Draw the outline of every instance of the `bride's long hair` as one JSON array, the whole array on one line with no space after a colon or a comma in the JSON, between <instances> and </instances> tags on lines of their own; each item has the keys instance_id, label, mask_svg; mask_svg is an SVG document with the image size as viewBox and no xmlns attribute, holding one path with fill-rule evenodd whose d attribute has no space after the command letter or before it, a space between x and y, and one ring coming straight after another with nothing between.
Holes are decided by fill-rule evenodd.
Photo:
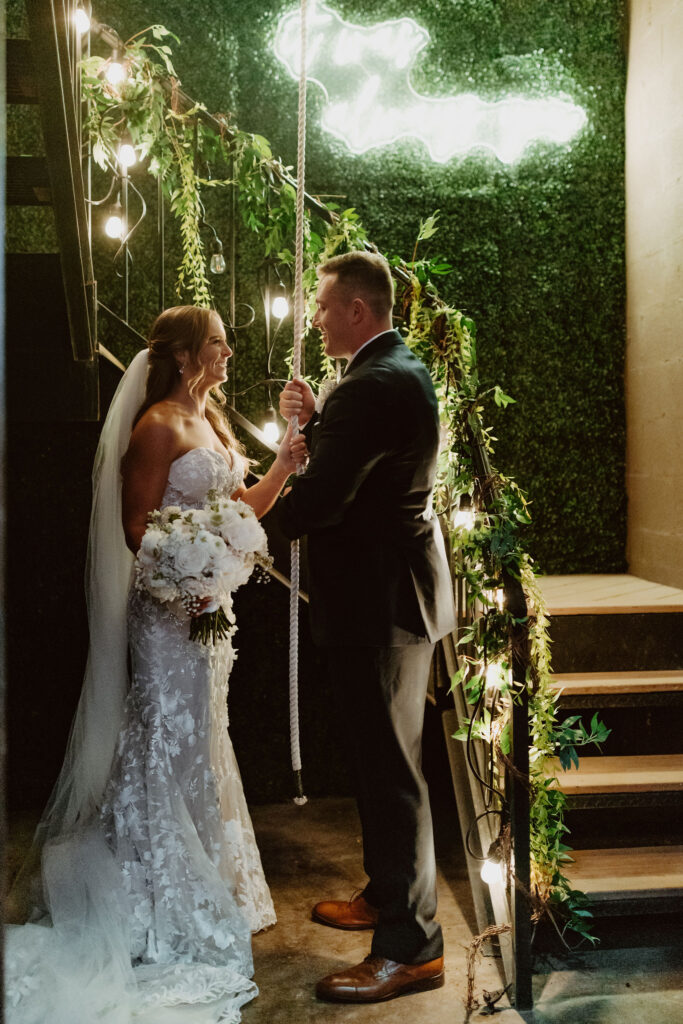
<instances>
[{"instance_id":1,"label":"bride's long hair","mask_svg":"<svg viewBox=\"0 0 683 1024\"><path fill-rule=\"evenodd\" d=\"M178 366L176 355L185 351L189 355L186 378L190 394L194 393L201 383L205 372L198 360L198 354L210 335L212 315L217 315L213 310L196 306L186 305L168 308L159 315L152 326L148 339L149 357L149 368L146 385L145 398L134 419L134 426L152 405L168 397L178 381ZM225 414L226 396L220 387L212 387L209 392L206 407L206 416L213 429L226 447L244 456L244 446L234 436Z\"/></svg>"}]
</instances>

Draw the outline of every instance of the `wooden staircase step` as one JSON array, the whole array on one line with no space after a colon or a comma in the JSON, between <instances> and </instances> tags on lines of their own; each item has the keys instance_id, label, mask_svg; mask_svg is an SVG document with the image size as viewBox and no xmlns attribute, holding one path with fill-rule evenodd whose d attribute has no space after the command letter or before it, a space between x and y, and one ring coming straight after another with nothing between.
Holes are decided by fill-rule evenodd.
<instances>
[{"instance_id":1,"label":"wooden staircase step","mask_svg":"<svg viewBox=\"0 0 683 1024\"><path fill-rule=\"evenodd\" d=\"M683 691L683 670L669 671L656 671L608 672L562 673L553 675L552 679L554 687L568 697L594 695L635 694Z\"/></svg>"},{"instance_id":2,"label":"wooden staircase step","mask_svg":"<svg viewBox=\"0 0 683 1024\"><path fill-rule=\"evenodd\" d=\"M558 785L567 796L618 793L683 792L683 754L606 757L600 756L581 758L579 768L566 771L560 769L558 759L552 759L551 765L558 770Z\"/></svg>"},{"instance_id":3,"label":"wooden staircase step","mask_svg":"<svg viewBox=\"0 0 683 1024\"><path fill-rule=\"evenodd\" d=\"M683 612L683 590L656 583L628 574L552 576L539 577L538 582L551 616L622 614L637 614L659 612Z\"/></svg>"},{"instance_id":4,"label":"wooden staircase step","mask_svg":"<svg viewBox=\"0 0 683 1024\"><path fill-rule=\"evenodd\" d=\"M683 896L683 846L651 846L638 848L610 849L592 849L572 852L573 863L567 864L565 873L574 887L586 893L593 904L608 903L627 900L676 897L678 904Z\"/></svg>"}]
</instances>

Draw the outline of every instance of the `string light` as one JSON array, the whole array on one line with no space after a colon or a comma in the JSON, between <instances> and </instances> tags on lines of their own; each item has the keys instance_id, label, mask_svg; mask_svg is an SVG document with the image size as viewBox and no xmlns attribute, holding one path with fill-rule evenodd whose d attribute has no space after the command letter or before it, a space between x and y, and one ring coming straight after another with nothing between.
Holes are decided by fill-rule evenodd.
<instances>
[{"instance_id":1,"label":"string light","mask_svg":"<svg viewBox=\"0 0 683 1024\"><path fill-rule=\"evenodd\" d=\"M262 429L265 439L271 444L275 444L279 439L280 433L280 429L274 408L272 406L267 409L264 425Z\"/></svg>"},{"instance_id":2,"label":"string light","mask_svg":"<svg viewBox=\"0 0 683 1024\"><path fill-rule=\"evenodd\" d=\"M117 198L117 201L111 209L106 220L104 229L106 234L109 238L121 240L124 234L124 225L123 210L120 202Z\"/></svg>"},{"instance_id":3,"label":"string light","mask_svg":"<svg viewBox=\"0 0 683 1024\"><path fill-rule=\"evenodd\" d=\"M78 7L74 12L73 16L77 32L81 35L86 34L90 29L90 18L86 11L82 7Z\"/></svg>"},{"instance_id":4,"label":"string light","mask_svg":"<svg viewBox=\"0 0 683 1024\"><path fill-rule=\"evenodd\" d=\"M287 316L289 312L289 303L286 296L284 295L278 295L273 299L271 309L272 314L276 319L281 320Z\"/></svg>"},{"instance_id":5,"label":"string light","mask_svg":"<svg viewBox=\"0 0 683 1024\"><path fill-rule=\"evenodd\" d=\"M123 83L126 77L126 70L124 65L118 60L118 51L114 50L111 59L107 65L105 72L105 77L111 86L117 86Z\"/></svg>"},{"instance_id":6,"label":"string light","mask_svg":"<svg viewBox=\"0 0 683 1024\"><path fill-rule=\"evenodd\" d=\"M455 514L453 520L453 524L456 529L463 529L466 531L470 531L474 529L476 521L474 512L472 508L459 508Z\"/></svg>"},{"instance_id":7,"label":"string light","mask_svg":"<svg viewBox=\"0 0 683 1024\"><path fill-rule=\"evenodd\" d=\"M486 684L486 688L488 692L500 690L502 686L509 682L509 671L506 665L500 662L492 662L488 664L485 675Z\"/></svg>"},{"instance_id":8,"label":"string light","mask_svg":"<svg viewBox=\"0 0 683 1024\"><path fill-rule=\"evenodd\" d=\"M502 884L503 878L500 861L494 860L487 858L484 862L481 868L480 875L483 881L489 885Z\"/></svg>"},{"instance_id":9,"label":"string light","mask_svg":"<svg viewBox=\"0 0 683 1024\"><path fill-rule=\"evenodd\" d=\"M118 152L118 160L125 173L131 166L136 165L137 159L137 155L135 149L131 143L125 142L120 145Z\"/></svg>"},{"instance_id":10,"label":"string light","mask_svg":"<svg viewBox=\"0 0 683 1024\"><path fill-rule=\"evenodd\" d=\"M223 246L221 241L216 237L213 244L213 252L210 261L210 269L211 273L218 275L225 273L226 269L226 262L223 253Z\"/></svg>"}]
</instances>

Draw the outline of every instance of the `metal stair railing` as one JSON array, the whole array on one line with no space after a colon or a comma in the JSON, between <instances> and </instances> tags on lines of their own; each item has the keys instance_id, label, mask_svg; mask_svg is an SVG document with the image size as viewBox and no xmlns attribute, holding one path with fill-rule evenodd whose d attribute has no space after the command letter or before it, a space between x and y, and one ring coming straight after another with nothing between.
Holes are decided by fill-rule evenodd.
<instances>
[{"instance_id":1,"label":"metal stair railing","mask_svg":"<svg viewBox=\"0 0 683 1024\"><path fill-rule=\"evenodd\" d=\"M60 246L60 256L73 356L75 360L90 362L97 356L97 304L81 160L80 80L76 69L80 51L73 18L75 4L69 0L26 0L35 69L39 87L41 116L57 232Z\"/></svg>"}]
</instances>

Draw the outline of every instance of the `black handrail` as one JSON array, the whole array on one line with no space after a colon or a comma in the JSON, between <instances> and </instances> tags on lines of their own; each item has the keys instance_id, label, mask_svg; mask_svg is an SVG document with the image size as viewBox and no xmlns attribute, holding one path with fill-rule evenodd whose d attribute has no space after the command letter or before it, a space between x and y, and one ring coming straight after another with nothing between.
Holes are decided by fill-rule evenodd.
<instances>
[{"instance_id":1,"label":"black handrail","mask_svg":"<svg viewBox=\"0 0 683 1024\"><path fill-rule=\"evenodd\" d=\"M518 1010L527 1010L533 1007L532 984L530 874L530 807L528 781L529 775L529 736L527 674L529 666L529 644L526 597L520 580L503 569L502 578L505 608L516 621L510 632L512 678L513 682L511 749L512 770L510 784L510 827L514 861L512 903L512 928L515 971L515 1005ZM468 424L468 442L471 448L483 511L493 515L499 494L491 469L490 463L483 437Z\"/></svg>"},{"instance_id":2,"label":"black handrail","mask_svg":"<svg viewBox=\"0 0 683 1024\"><path fill-rule=\"evenodd\" d=\"M76 71L72 0L26 0L34 64L39 77L41 114L56 226L60 244L60 256L73 355L76 360L89 362L95 358L97 341L96 290L92 261L81 159L80 107L76 103L80 79Z\"/></svg>"}]
</instances>

